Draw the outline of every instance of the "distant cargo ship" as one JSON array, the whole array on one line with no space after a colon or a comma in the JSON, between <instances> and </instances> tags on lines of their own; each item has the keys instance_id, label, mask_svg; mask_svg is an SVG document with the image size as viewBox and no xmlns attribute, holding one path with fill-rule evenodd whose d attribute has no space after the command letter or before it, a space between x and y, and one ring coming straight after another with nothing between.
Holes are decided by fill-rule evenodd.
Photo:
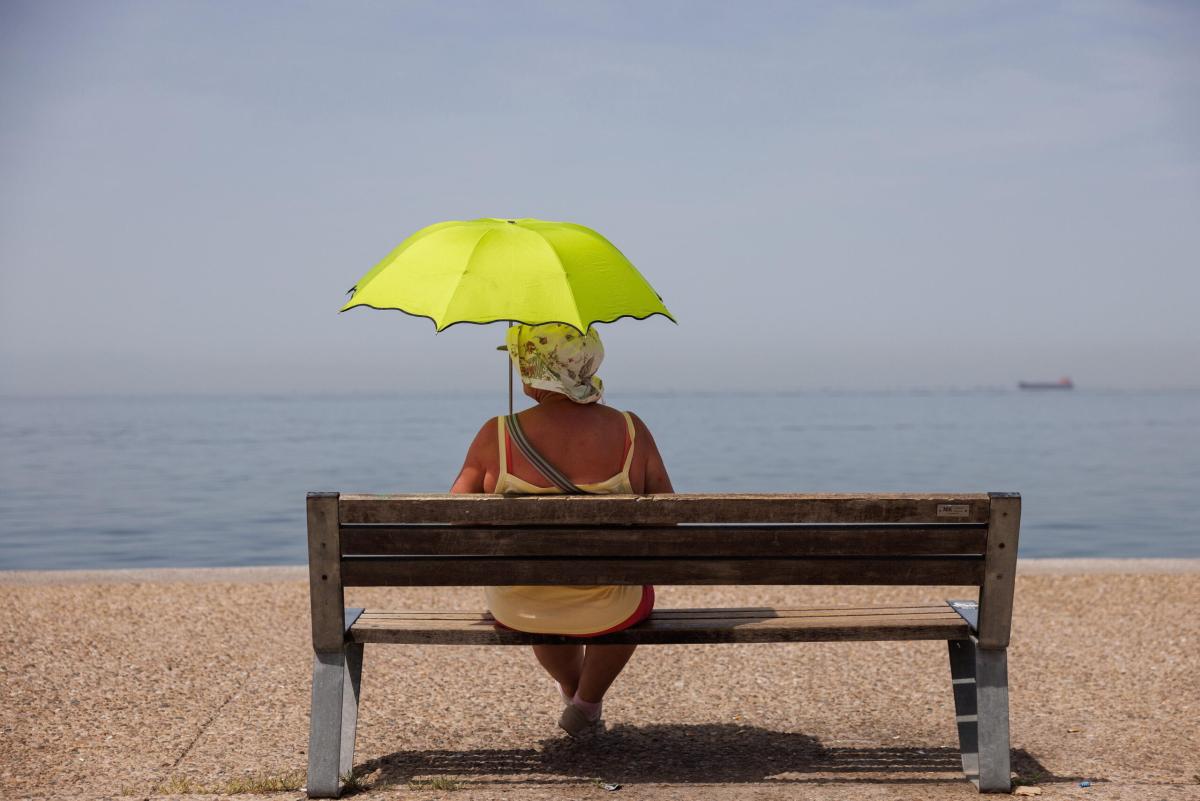
<instances>
[{"instance_id":1,"label":"distant cargo ship","mask_svg":"<svg viewBox=\"0 0 1200 801\"><path fill-rule=\"evenodd\" d=\"M1075 388L1071 378L1064 377L1055 382L1033 382L1021 381L1018 385L1021 390L1035 390L1050 389L1067 390Z\"/></svg>"}]
</instances>

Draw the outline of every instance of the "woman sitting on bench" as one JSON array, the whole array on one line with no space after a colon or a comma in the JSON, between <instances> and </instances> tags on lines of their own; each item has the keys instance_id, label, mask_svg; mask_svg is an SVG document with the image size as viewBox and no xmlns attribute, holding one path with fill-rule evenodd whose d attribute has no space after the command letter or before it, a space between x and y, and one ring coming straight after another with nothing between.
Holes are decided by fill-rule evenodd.
<instances>
[{"instance_id":1,"label":"woman sitting on bench","mask_svg":"<svg viewBox=\"0 0 1200 801\"><path fill-rule=\"evenodd\" d=\"M525 394L537 401L537 405L514 416L496 418L485 423L470 446L462 469L451 489L452 493L547 494L654 494L674 491L650 431L637 416L601 405L602 383L595 374L603 358L603 348L595 328L583 335L567 324L509 327L507 348L520 374ZM640 622L650 614L654 600L653 586L506 586L485 588L489 608L498 625L525 632L589 637L618 631ZM555 680L566 705L558 724L572 737L599 728L603 696L632 655L636 645L534 645L537 660Z\"/></svg>"}]
</instances>

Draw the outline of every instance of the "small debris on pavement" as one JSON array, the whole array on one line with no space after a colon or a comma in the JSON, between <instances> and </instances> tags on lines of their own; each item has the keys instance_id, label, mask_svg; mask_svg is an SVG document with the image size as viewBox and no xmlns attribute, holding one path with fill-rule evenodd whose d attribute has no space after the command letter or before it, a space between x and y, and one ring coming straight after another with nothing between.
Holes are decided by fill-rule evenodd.
<instances>
[{"instance_id":1,"label":"small debris on pavement","mask_svg":"<svg viewBox=\"0 0 1200 801\"><path fill-rule=\"evenodd\" d=\"M1086 780L1079 782L1079 787L1084 788L1090 787L1091 786L1091 782Z\"/></svg>"},{"instance_id":2,"label":"small debris on pavement","mask_svg":"<svg viewBox=\"0 0 1200 801\"><path fill-rule=\"evenodd\" d=\"M621 785L617 783L605 783L601 782L600 786L603 790L610 791L615 791L621 789Z\"/></svg>"}]
</instances>

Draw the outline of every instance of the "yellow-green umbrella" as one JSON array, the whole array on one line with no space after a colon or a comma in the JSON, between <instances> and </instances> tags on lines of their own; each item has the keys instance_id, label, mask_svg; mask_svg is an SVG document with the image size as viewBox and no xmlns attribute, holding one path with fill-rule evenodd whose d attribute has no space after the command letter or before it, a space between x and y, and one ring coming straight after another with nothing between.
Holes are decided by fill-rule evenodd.
<instances>
[{"instance_id":1,"label":"yellow-green umbrella","mask_svg":"<svg viewBox=\"0 0 1200 801\"><path fill-rule=\"evenodd\" d=\"M656 292L624 255L599 233L578 224L530 219L484 219L469 221L448 221L429 226L410 236L356 283L342 311L359 306L398 310L432 319L438 331L460 322L483 323L510 321L531 324L561 322L585 332L593 323L613 321L623 317L645 318L658 313L674 320Z\"/></svg>"}]
</instances>

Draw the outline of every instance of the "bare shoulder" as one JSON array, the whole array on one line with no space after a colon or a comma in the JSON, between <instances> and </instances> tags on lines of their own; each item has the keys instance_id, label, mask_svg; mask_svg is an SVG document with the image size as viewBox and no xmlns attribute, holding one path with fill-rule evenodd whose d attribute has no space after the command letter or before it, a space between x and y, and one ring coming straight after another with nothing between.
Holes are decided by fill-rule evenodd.
<instances>
[{"instance_id":1,"label":"bare shoulder","mask_svg":"<svg viewBox=\"0 0 1200 801\"><path fill-rule=\"evenodd\" d=\"M495 449L498 443L497 418L493 417L484 422L476 434L469 448L468 455L471 456L477 453L487 453L489 448Z\"/></svg>"},{"instance_id":2,"label":"bare shoulder","mask_svg":"<svg viewBox=\"0 0 1200 801\"><path fill-rule=\"evenodd\" d=\"M489 471L494 472L496 460L495 454L498 440L496 417L484 422L469 447L462 467L450 490L453 493L475 493L489 491Z\"/></svg>"},{"instance_id":3,"label":"bare shoulder","mask_svg":"<svg viewBox=\"0 0 1200 801\"><path fill-rule=\"evenodd\" d=\"M629 411L627 412L634 424L635 432L639 438L645 438L653 441L653 437L648 427L642 419L635 412Z\"/></svg>"},{"instance_id":4,"label":"bare shoulder","mask_svg":"<svg viewBox=\"0 0 1200 801\"><path fill-rule=\"evenodd\" d=\"M633 412L628 412L634 424L637 449L641 455L642 472L641 477L641 491L648 494L670 493L674 491L668 472L653 436L645 422Z\"/></svg>"},{"instance_id":5,"label":"bare shoulder","mask_svg":"<svg viewBox=\"0 0 1200 801\"><path fill-rule=\"evenodd\" d=\"M658 448L654 438L649 428L646 424L636 413L629 411L628 413L634 425L635 440L644 455L652 459L661 459L658 452Z\"/></svg>"}]
</instances>

